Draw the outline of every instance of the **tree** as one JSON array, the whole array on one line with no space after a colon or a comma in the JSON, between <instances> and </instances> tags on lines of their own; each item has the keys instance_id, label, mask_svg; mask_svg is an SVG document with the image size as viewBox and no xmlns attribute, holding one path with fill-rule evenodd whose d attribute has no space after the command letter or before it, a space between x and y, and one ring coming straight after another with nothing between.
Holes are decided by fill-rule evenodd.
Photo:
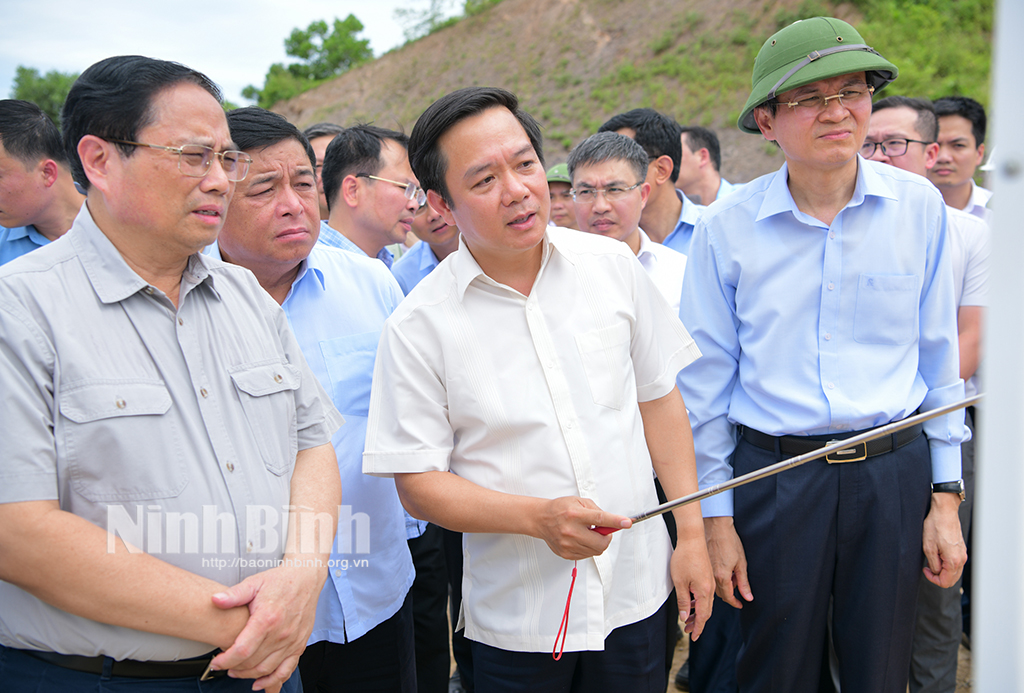
<instances>
[{"instance_id":1,"label":"tree","mask_svg":"<svg viewBox=\"0 0 1024 693\"><path fill-rule=\"evenodd\" d=\"M36 68L30 68L18 65L10 94L10 98L33 102L37 105L59 126L60 122L60 112L69 90L74 82L78 77L78 73L63 73L53 69L42 76Z\"/></svg>"},{"instance_id":2,"label":"tree","mask_svg":"<svg viewBox=\"0 0 1024 693\"><path fill-rule=\"evenodd\" d=\"M268 108L278 101L290 98L344 72L361 63L371 59L373 55L368 39L356 38L365 27L354 15L350 14L345 20L335 19L331 28L322 20L312 22L305 30L296 28L284 42L287 55L297 58L302 62L289 64L275 63L269 68L262 90L250 85L242 93L245 98L256 100L261 107Z\"/></svg>"}]
</instances>

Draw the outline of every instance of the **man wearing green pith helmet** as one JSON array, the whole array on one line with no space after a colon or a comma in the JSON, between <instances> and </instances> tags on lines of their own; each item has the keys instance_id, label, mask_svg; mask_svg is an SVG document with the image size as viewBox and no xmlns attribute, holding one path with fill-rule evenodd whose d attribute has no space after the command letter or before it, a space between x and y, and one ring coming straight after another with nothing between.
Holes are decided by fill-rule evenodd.
<instances>
[{"instance_id":1,"label":"man wearing green pith helmet","mask_svg":"<svg viewBox=\"0 0 1024 693\"><path fill-rule=\"evenodd\" d=\"M872 49L851 25L836 19L818 17L794 23L767 39L754 64L751 92L738 127L777 143L787 159L781 170L763 177L706 211L694 232L679 311L704 355L677 379L693 426L700 486L704 488L868 430L963 399L964 386L958 375L956 316L945 210L941 196L923 178L858 157L869 123L872 95L897 77L898 69ZM935 584L950 585L959 577L966 555L956 511L960 501L960 443L969 437L960 411L850 449L704 501L702 508L718 596L741 611L742 642L736 669L739 691L816 692L830 613L843 693L902 693L906 689L916 591L921 570Z\"/></svg>"}]
</instances>

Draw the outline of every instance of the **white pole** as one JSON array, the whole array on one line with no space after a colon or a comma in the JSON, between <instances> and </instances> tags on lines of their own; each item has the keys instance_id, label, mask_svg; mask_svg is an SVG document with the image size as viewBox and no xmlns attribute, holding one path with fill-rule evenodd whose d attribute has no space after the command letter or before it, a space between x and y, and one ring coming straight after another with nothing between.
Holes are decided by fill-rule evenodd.
<instances>
[{"instance_id":1,"label":"white pole","mask_svg":"<svg viewBox=\"0 0 1024 693\"><path fill-rule=\"evenodd\" d=\"M976 689L982 693L1004 693L1024 691L1024 212L1024 81L1020 76L1024 60L1024 42L1019 34L1024 26L1024 1L1000 0L995 9L995 41L990 140L999 144L999 158L993 171L994 205L989 308L985 338L984 387L988 394L980 409L980 437L974 533L973 636L972 651Z\"/></svg>"}]
</instances>

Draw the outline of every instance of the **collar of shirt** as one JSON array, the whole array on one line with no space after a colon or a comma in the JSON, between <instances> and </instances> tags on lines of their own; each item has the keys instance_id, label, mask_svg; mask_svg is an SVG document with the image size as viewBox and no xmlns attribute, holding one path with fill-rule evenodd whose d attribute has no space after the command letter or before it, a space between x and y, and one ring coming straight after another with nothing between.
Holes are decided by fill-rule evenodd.
<instances>
[{"instance_id":1,"label":"collar of shirt","mask_svg":"<svg viewBox=\"0 0 1024 693\"><path fill-rule=\"evenodd\" d=\"M963 211L989 222L991 211L986 207L993 194L992 191L977 185L972 179L971 182L971 196L966 207Z\"/></svg>"},{"instance_id":2,"label":"collar of shirt","mask_svg":"<svg viewBox=\"0 0 1024 693\"><path fill-rule=\"evenodd\" d=\"M641 264L649 271L651 266L657 263L657 257L653 242L642 228L638 229L640 237L640 245L637 257Z\"/></svg>"},{"instance_id":3,"label":"collar of shirt","mask_svg":"<svg viewBox=\"0 0 1024 693\"><path fill-rule=\"evenodd\" d=\"M16 227L4 227L7 231L6 240L11 241L19 240L25 238L29 238L36 234L40 235L33 225L26 225L28 226Z\"/></svg>"},{"instance_id":4,"label":"collar of shirt","mask_svg":"<svg viewBox=\"0 0 1024 693\"><path fill-rule=\"evenodd\" d=\"M78 254L83 267L97 295L104 304L119 302L140 291L151 289L150 293L158 291L144 280L129 266L115 246L96 224L85 203L81 209L68 235ZM213 279L206 264L208 258L199 253L193 253L188 259L186 267L182 275L179 302L195 287L204 283L208 285L215 297L220 298L215 289Z\"/></svg>"},{"instance_id":5,"label":"collar of shirt","mask_svg":"<svg viewBox=\"0 0 1024 693\"><path fill-rule=\"evenodd\" d=\"M479 277L495 286L511 290L511 289L487 276L477 262L471 251L465 243L465 238L460 235L459 246L459 251L465 250L465 252L458 252L454 262L454 269L457 289L460 300L464 297L466 290L473 280ZM549 227L545 232L542 242L542 259L538 277L543 271L556 244L553 240Z\"/></svg>"},{"instance_id":6,"label":"collar of shirt","mask_svg":"<svg viewBox=\"0 0 1024 693\"><path fill-rule=\"evenodd\" d=\"M778 174L773 177L765 193L763 202L754 221L759 222L773 215L790 212L801 222L823 228L828 228L827 224L802 212L797 206L788 185L788 165L784 163ZM862 205L866 196L874 196L895 200L899 199L889 185L872 167L863 165L864 160L860 159L854 193L844 209Z\"/></svg>"}]
</instances>

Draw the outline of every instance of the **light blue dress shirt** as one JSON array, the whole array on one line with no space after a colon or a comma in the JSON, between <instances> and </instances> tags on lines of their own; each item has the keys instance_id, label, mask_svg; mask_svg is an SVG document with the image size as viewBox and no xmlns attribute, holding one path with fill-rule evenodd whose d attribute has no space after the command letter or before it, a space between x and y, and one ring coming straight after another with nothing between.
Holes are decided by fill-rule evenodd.
<instances>
[{"instance_id":1,"label":"light blue dress shirt","mask_svg":"<svg viewBox=\"0 0 1024 693\"><path fill-rule=\"evenodd\" d=\"M327 246L337 248L358 254L365 257L369 257L365 252L349 239L340 232L328 225L326 221L321 221L320 232L318 242ZM382 261L389 270L394 262L394 254L385 246L376 256L377 259Z\"/></svg>"},{"instance_id":2,"label":"light blue dress shirt","mask_svg":"<svg viewBox=\"0 0 1024 693\"><path fill-rule=\"evenodd\" d=\"M706 207L697 204L689 200L679 189L674 190L682 203L679 219L675 228L661 243L683 254L688 255L695 226L701 214Z\"/></svg>"},{"instance_id":3,"label":"light blue dress shirt","mask_svg":"<svg viewBox=\"0 0 1024 693\"><path fill-rule=\"evenodd\" d=\"M821 435L867 429L961 400L965 389L958 368L956 309L944 203L936 189L923 177L861 159L853 197L829 226L798 210L787 185L788 167L760 178L708 209L696 227L682 290L680 316L704 356L679 374L678 383L691 416L701 489L733 478L730 459L735 447L737 423L774 435ZM961 411L926 422L935 483L960 478L960 443L968 438ZM732 515L732 493L727 492L701 502L705 516Z\"/></svg>"},{"instance_id":4,"label":"light blue dress shirt","mask_svg":"<svg viewBox=\"0 0 1024 693\"><path fill-rule=\"evenodd\" d=\"M734 184L721 177L720 182L720 186L715 201L722 199L729 194L741 188L744 184Z\"/></svg>"},{"instance_id":5,"label":"light blue dress shirt","mask_svg":"<svg viewBox=\"0 0 1024 693\"><path fill-rule=\"evenodd\" d=\"M393 274L406 295L440 263L428 242L419 241L401 257L395 262L391 269Z\"/></svg>"},{"instance_id":6,"label":"light blue dress shirt","mask_svg":"<svg viewBox=\"0 0 1024 693\"><path fill-rule=\"evenodd\" d=\"M307 362L347 422L332 438L340 468L343 498L329 576L319 598L310 644L324 640L341 644L355 640L398 612L415 577L407 542L404 515L393 480L370 477L361 472L372 375L379 337L385 321L404 296L388 270L374 259L315 244L282 306Z\"/></svg>"},{"instance_id":7,"label":"light blue dress shirt","mask_svg":"<svg viewBox=\"0 0 1024 693\"><path fill-rule=\"evenodd\" d=\"M37 231L33 225L10 228L0 226L0 266L39 247L46 245L51 241Z\"/></svg>"}]
</instances>

